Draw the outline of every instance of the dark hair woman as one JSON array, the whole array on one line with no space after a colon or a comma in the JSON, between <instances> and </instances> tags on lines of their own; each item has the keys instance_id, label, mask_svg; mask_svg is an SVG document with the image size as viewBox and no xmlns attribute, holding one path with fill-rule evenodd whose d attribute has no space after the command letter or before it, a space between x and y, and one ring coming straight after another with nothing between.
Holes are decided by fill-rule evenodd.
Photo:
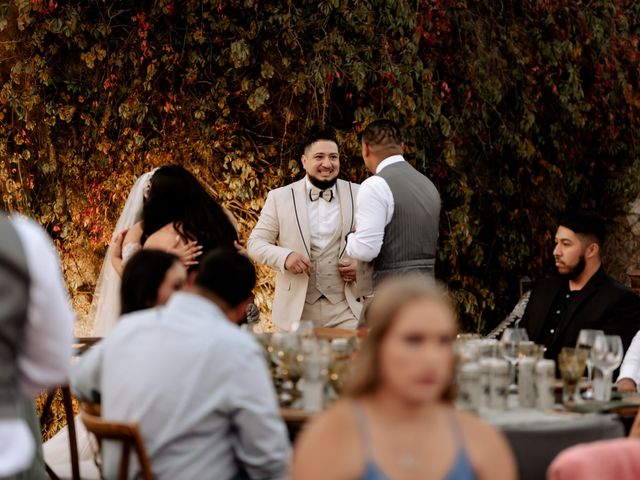
<instances>
[{"instance_id":1,"label":"dark hair woman","mask_svg":"<svg viewBox=\"0 0 640 480\"><path fill-rule=\"evenodd\" d=\"M237 233L228 213L214 200L196 178L188 171L179 165L170 165L159 168L152 176L147 196L144 202L142 216L142 231L141 244L146 248L157 248L165 249L175 243L176 232L184 243L195 240L202 248L203 254L217 247L225 247L234 248L234 242L238 240Z\"/></svg>"},{"instance_id":2,"label":"dark hair woman","mask_svg":"<svg viewBox=\"0 0 640 480\"><path fill-rule=\"evenodd\" d=\"M175 291L182 289L186 281L187 274L186 269L178 257L172 254L152 249L143 249L134 254L128 261L124 267L121 286L121 313L125 314L159 305L164 305Z\"/></svg>"}]
</instances>

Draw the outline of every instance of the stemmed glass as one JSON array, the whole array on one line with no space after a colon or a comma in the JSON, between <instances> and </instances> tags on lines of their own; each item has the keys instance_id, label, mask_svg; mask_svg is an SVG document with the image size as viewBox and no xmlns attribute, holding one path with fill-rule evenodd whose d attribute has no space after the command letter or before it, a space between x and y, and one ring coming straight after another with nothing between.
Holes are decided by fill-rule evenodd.
<instances>
[{"instance_id":1,"label":"stemmed glass","mask_svg":"<svg viewBox=\"0 0 640 480\"><path fill-rule=\"evenodd\" d=\"M577 348L587 351L587 375L589 383L589 388L585 391L583 395L585 399L589 399L593 398L593 389L591 385L593 369L593 362L592 349L595 342L598 337L603 337L605 333L601 330L585 329L580 330L576 344L576 348Z\"/></svg>"},{"instance_id":2,"label":"stemmed glass","mask_svg":"<svg viewBox=\"0 0 640 480\"><path fill-rule=\"evenodd\" d=\"M596 379L594 374L594 399L602 401L609 401L611 398L612 376L614 370L621 364L623 357L623 345L620 336L614 335L604 335L597 337L591 350L593 363L601 375Z\"/></svg>"},{"instance_id":3,"label":"stemmed glass","mask_svg":"<svg viewBox=\"0 0 640 480\"><path fill-rule=\"evenodd\" d=\"M509 394L517 392L516 375L516 368L518 361L518 350L520 342L528 341L529 339L525 328L507 328L503 333L500 342L500 350L503 357L510 363L511 369L509 390Z\"/></svg>"},{"instance_id":4,"label":"stemmed glass","mask_svg":"<svg viewBox=\"0 0 640 480\"><path fill-rule=\"evenodd\" d=\"M577 385L584 372L588 354L585 350L578 348L563 347L558 356L558 364L563 384L563 403L567 404L575 401L575 394Z\"/></svg>"}]
</instances>

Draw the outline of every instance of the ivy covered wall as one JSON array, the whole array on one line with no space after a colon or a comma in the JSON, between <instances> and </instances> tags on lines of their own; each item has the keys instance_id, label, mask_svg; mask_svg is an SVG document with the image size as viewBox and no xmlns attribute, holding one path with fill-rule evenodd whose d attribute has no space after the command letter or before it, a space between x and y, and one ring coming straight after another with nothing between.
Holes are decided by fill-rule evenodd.
<instances>
[{"instance_id":1,"label":"ivy covered wall","mask_svg":"<svg viewBox=\"0 0 640 480\"><path fill-rule=\"evenodd\" d=\"M511 2L447 0L295 0L157 1L93 0L66 2L52 0L0 0L0 189L3 208L29 213L45 225L61 250L71 291L80 304L88 302L100 260L128 191L137 175L157 165L178 162L195 172L219 200L237 216L245 239L257 218L267 191L300 177L300 143L313 124L336 126L341 136L343 178L365 179L356 134L371 120L382 116L398 120L406 130L406 156L438 186L444 201L437 273L456 292L466 328L482 330L503 315L517 299L517 281L524 273L536 278L548 272L555 215L567 205L593 207L613 221L637 195L640 114L640 4L632 0L580 2L572 0ZM263 268L257 301L268 311L271 279Z\"/></svg>"}]
</instances>

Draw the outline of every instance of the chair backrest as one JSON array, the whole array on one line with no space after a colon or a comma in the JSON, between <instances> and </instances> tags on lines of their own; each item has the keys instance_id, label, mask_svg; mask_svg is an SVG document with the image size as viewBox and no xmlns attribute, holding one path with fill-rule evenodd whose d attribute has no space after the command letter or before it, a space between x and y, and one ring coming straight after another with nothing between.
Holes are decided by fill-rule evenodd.
<instances>
[{"instance_id":1,"label":"chair backrest","mask_svg":"<svg viewBox=\"0 0 640 480\"><path fill-rule=\"evenodd\" d=\"M118 479L125 480L128 478L129 459L132 447L138 457L141 475L144 480L152 480L153 476L149 459L145 448L143 439L136 423L120 423L103 420L99 415L100 408L94 404L83 403L81 406L81 417L88 431L94 435L98 440L100 445L104 439L109 440L118 441L122 443L122 448Z\"/></svg>"},{"instance_id":2,"label":"chair backrest","mask_svg":"<svg viewBox=\"0 0 640 480\"><path fill-rule=\"evenodd\" d=\"M340 338L344 338L348 339L357 335L356 330L350 329L336 328L320 327L316 327L314 330L315 335L319 338L329 340Z\"/></svg>"}]
</instances>

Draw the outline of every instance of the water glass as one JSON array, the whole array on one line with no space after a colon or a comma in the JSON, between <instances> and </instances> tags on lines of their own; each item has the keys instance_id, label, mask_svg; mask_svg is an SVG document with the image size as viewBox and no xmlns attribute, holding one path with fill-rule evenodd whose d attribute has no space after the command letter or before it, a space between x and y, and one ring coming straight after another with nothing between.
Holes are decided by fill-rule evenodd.
<instances>
[{"instance_id":1,"label":"water glass","mask_svg":"<svg viewBox=\"0 0 640 480\"><path fill-rule=\"evenodd\" d=\"M608 401L611 399L612 379L613 372L621 364L623 357L623 344L620 336L614 335L606 335L597 337L591 350L593 364L596 369L594 373L594 399L601 401Z\"/></svg>"},{"instance_id":2,"label":"water glass","mask_svg":"<svg viewBox=\"0 0 640 480\"><path fill-rule=\"evenodd\" d=\"M578 348L563 347L558 356L558 364L561 377L563 381L563 404L575 402L576 387L585 370L588 353L586 351Z\"/></svg>"},{"instance_id":3,"label":"water glass","mask_svg":"<svg viewBox=\"0 0 640 480\"><path fill-rule=\"evenodd\" d=\"M518 359L518 349L521 342L530 340L529 339L525 328L507 328L503 333L500 342L500 350L503 357L509 362L511 369L510 385L508 389L509 393L517 393L516 376L516 370Z\"/></svg>"},{"instance_id":4,"label":"water glass","mask_svg":"<svg viewBox=\"0 0 640 480\"><path fill-rule=\"evenodd\" d=\"M585 329L580 330L576 344L576 348L584 349L588 353L587 360L587 378L590 385L583 395L585 399L589 399L593 398L593 389L591 385L593 369L593 363L592 348L597 338L605 336L603 330Z\"/></svg>"}]
</instances>

